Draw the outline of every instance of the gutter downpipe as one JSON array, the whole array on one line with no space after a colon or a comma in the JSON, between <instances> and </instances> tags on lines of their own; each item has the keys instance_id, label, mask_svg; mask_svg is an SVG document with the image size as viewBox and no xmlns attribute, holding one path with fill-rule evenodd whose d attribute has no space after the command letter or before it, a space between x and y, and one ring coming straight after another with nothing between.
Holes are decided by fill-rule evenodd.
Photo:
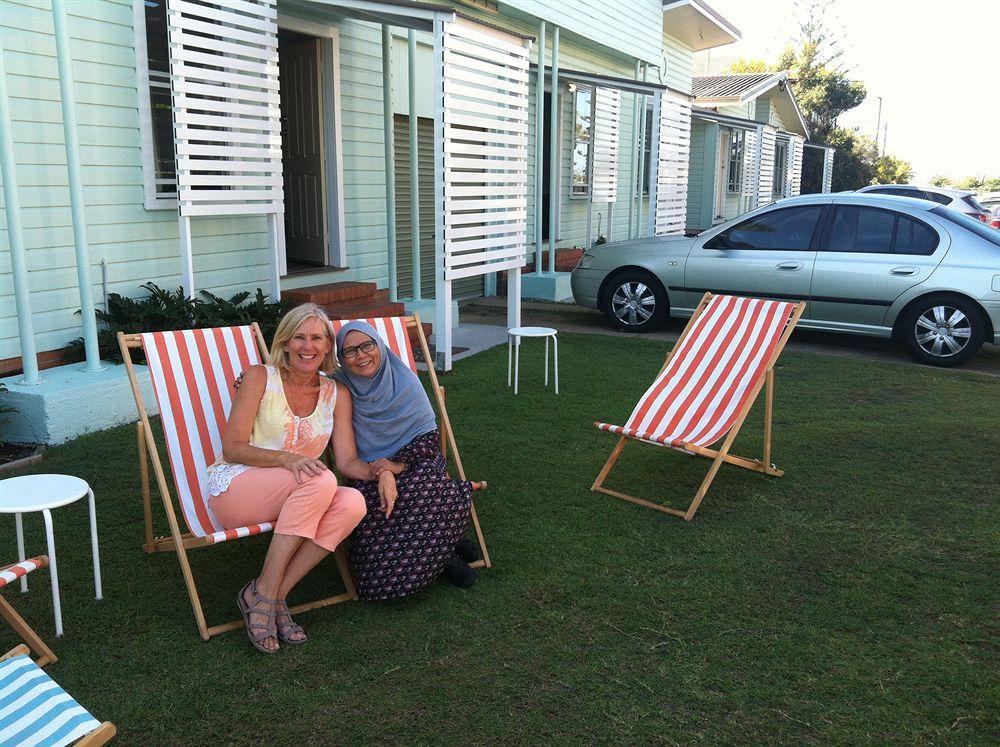
<instances>
[{"instance_id":1,"label":"gutter downpipe","mask_svg":"<svg viewBox=\"0 0 1000 747\"><path fill-rule=\"evenodd\" d=\"M639 238L641 234L642 217L643 184L646 178L644 153L647 134L646 129L646 97L644 93L641 97L639 129L638 172L637 188L638 194L638 204L635 225L635 237ZM643 62L643 81L648 82L648 63Z\"/></svg>"},{"instance_id":2,"label":"gutter downpipe","mask_svg":"<svg viewBox=\"0 0 1000 747\"><path fill-rule=\"evenodd\" d=\"M26 256L24 245L12 128L12 121L8 98L2 37L0 37L0 174L2 178L11 261L23 377L19 384L36 385L40 383L32 315Z\"/></svg>"},{"instance_id":3,"label":"gutter downpipe","mask_svg":"<svg viewBox=\"0 0 1000 747\"><path fill-rule=\"evenodd\" d=\"M636 191L634 185L638 182L637 178L640 158L639 151L639 108L640 94L636 93L633 95L632 124L633 128L632 137L632 154L629 185L628 226L626 238L631 240L633 229ZM634 77L638 82L640 75L640 62L637 58L634 63ZM638 195L641 202L641 188Z\"/></svg>"},{"instance_id":4,"label":"gutter downpipe","mask_svg":"<svg viewBox=\"0 0 1000 747\"><path fill-rule=\"evenodd\" d=\"M541 213L543 189L544 127L544 106L545 68L544 64L546 37L546 22L541 20L538 31L537 68L535 106L535 215L535 264L534 275L539 277L542 273L543 246L542 229L542 217Z\"/></svg>"},{"instance_id":5,"label":"gutter downpipe","mask_svg":"<svg viewBox=\"0 0 1000 747\"><path fill-rule=\"evenodd\" d=\"M550 194L549 217L549 274L555 274L557 223L557 202L561 187L559 177L559 82L559 39L560 29L559 25L554 25L551 59L550 98Z\"/></svg>"},{"instance_id":6,"label":"gutter downpipe","mask_svg":"<svg viewBox=\"0 0 1000 747\"><path fill-rule=\"evenodd\" d=\"M97 335L96 319L90 275L91 270L86 231L86 222L73 83L71 53L66 16L66 0L54 0L52 8L55 35L68 174L81 311L86 360L85 371L92 372L103 370L100 359Z\"/></svg>"},{"instance_id":7,"label":"gutter downpipe","mask_svg":"<svg viewBox=\"0 0 1000 747\"><path fill-rule=\"evenodd\" d=\"M420 256L419 178L418 143L418 122L416 112L416 80L417 46L415 29L408 29L408 68L409 124L410 196L411 230L412 234L412 252L413 296L415 301L420 300L422 294L420 270L421 265Z\"/></svg>"},{"instance_id":8,"label":"gutter downpipe","mask_svg":"<svg viewBox=\"0 0 1000 747\"><path fill-rule=\"evenodd\" d=\"M392 71L391 48L392 44L391 27L384 23L381 28L382 32L383 117L385 170L388 279L389 301L397 302L398 294L397 261L394 165L395 158L394 143L394 127L392 107Z\"/></svg>"}]
</instances>

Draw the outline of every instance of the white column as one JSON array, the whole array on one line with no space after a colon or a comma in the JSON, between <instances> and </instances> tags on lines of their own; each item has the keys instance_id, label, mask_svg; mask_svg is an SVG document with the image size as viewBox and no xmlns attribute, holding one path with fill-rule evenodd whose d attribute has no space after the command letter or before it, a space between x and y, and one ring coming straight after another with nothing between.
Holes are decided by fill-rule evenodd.
<instances>
[{"instance_id":1,"label":"white column","mask_svg":"<svg viewBox=\"0 0 1000 747\"><path fill-rule=\"evenodd\" d=\"M452 367L452 350L451 281L445 279L444 228L444 90L443 21L435 20L433 26L433 95L434 161L435 280L435 318L434 329L436 348L434 365L437 370L444 372L450 371ZM415 114L411 107L411 117Z\"/></svg>"}]
</instances>

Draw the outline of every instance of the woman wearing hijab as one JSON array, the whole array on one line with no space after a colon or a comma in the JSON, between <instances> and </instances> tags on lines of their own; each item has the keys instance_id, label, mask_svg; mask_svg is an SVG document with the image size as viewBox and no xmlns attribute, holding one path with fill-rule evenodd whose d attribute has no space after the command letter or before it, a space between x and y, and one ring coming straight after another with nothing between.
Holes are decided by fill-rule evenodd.
<instances>
[{"instance_id":1,"label":"woman wearing hijab","mask_svg":"<svg viewBox=\"0 0 1000 747\"><path fill-rule=\"evenodd\" d=\"M433 410L418 377L385 343L373 327L365 322L350 322L337 333L337 355L341 367L333 376L350 391L353 410L352 420L358 456L371 465L371 479L350 479L347 484L362 492L369 511L355 530L351 556L360 599L385 600L407 596L424 588L443 572L455 586L470 587L477 575L467 564L478 557L475 545L463 537L471 510L472 483L450 479L439 445L440 437Z\"/></svg>"}]
</instances>

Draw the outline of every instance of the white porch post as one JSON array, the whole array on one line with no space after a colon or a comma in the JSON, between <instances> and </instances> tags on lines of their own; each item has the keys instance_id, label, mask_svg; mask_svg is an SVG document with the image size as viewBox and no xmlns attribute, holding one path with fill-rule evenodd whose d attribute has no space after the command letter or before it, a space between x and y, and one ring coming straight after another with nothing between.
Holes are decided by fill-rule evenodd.
<instances>
[{"instance_id":1,"label":"white porch post","mask_svg":"<svg viewBox=\"0 0 1000 747\"><path fill-rule=\"evenodd\" d=\"M395 197L394 158L394 131L392 105L392 92L391 27L384 23L381 28L382 34L383 117L385 190L386 210L388 279L389 300L395 302L398 297Z\"/></svg>"},{"instance_id":2,"label":"white porch post","mask_svg":"<svg viewBox=\"0 0 1000 747\"><path fill-rule=\"evenodd\" d=\"M40 383L32 315L26 256L24 245L14 144L12 134L12 120L8 97L2 35L0 35L0 172L2 176L8 238L10 249L12 274L23 377L19 384L34 385Z\"/></svg>"},{"instance_id":3,"label":"white porch post","mask_svg":"<svg viewBox=\"0 0 1000 747\"><path fill-rule=\"evenodd\" d=\"M649 205L650 205L647 222L650 236L656 236L656 217L658 200L659 178L662 139L661 130L663 126L661 119L664 93L662 91L653 98L653 123L656 128L656 136L651 142L651 163Z\"/></svg>"},{"instance_id":4,"label":"white porch post","mask_svg":"<svg viewBox=\"0 0 1000 747\"><path fill-rule=\"evenodd\" d=\"M760 203L760 187L763 151L763 125L757 125L756 133L755 179L753 184L757 185L751 200L751 210L756 209Z\"/></svg>"},{"instance_id":5,"label":"white porch post","mask_svg":"<svg viewBox=\"0 0 1000 747\"><path fill-rule=\"evenodd\" d=\"M641 233L642 219L642 204L643 198L642 187L645 176L646 163L643 157L646 139L649 135L646 131L646 95L642 94L639 98L639 145L638 154L639 158L637 183L631 187L637 195L637 213L635 219L635 237L639 237ZM648 81L648 63L643 62L643 82Z\"/></svg>"},{"instance_id":6,"label":"white porch post","mask_svg":"<svg viewBox=\"0 0 1000 747\"><path fill-rule=\"evenodd\" d=\"M543 21L539 23L538 39L536 89L535 94L535 192L534 196L535 240L535 269L533 275L542 275L543 248L542 213L544 138L545 39L546 23Z\"/></svg>"},{"instance_id":7,"label":"white porch post","mask_svg":"<svg viewBox=\"0 0 1000 747\"><path fill-rule=\"evenodd\" d=\"M587 168L587 201L586 234L583 250L588 251L593 247L592 229L594 194L594 153L596 141L595 133L596 129L595 123L596 118L597 89L595 85L591 90L590 127L590 135L588 147Z\"/></svg>"},{"instance_id":8,"label":"white porch post","mask_svg":"<svg viewBox=\"0 0 1000 747\"><path fill-rule=\"evenodd\" d=\"M629 174L629 178L632 185L636 184L640 158L639 145L639 113L640 93L633 92L632 129L631 168ZM635 191L634 186L629 191L628 227L626 238L631 239L635 204ZM634 67L634 79L638 81L640 74L640 60L635 58ZM641 189L639 195L641 205Z\"/></svg>"},{"instance_id":9,"label":"white porch post","mask_svg":"<svg viewBox=\"0 0 1000 747\"><path fill-rule=\"evenodd\" d=\"M452 369L452 332L451 281L446 279L444 236L445 203L444 198L444 69L443 59L444 23L436 19L433 24L433 73L434 191L435 313L434 332L436 347L434 364L436 369L444 373ZM411 119L414 113L413 102L411 98Z\"/></svg>"},{"instance_id":10,"label":"white porch post","mask_svg":"<svg viewBox=\"0 0 1000 747\"><path fill-rule=\"evenodd\" d=\"M549 237L549 273L554 275L555 269L557 226L557 206L561 185L559 175L559 93L559 37L560 29L557 24L553 29L552 56L550 87L550 160L549 164L550 174Z\"/></svg>"},{"instance_id":11,"label":"white porch post","mask_svg":"<svg viewBox=\"0 0 1000 747\"><path fill-rule=\"evenodd\" d=\"M72 61L66 15L66 0L54 0L52 8L56 46L65 144L77 270L87 371L95 372L102 370L97 337L96 319L91 282L91 273L78 135L76 115Z\"/></svg>"},{"instance_id":12,"label":"white porch post","mask_svg":"<svg viewBox=\"0 0 1000 747\"><path fill-rule=\"evenodd\" d=\"M417 47L415 30L408 29L408 75L409 119L410 202L413 287L413 297L415 301L421 300L422 294L421 280L419 194L418 124L416 110L416 87Z\"/></svg>"}]
</instances>

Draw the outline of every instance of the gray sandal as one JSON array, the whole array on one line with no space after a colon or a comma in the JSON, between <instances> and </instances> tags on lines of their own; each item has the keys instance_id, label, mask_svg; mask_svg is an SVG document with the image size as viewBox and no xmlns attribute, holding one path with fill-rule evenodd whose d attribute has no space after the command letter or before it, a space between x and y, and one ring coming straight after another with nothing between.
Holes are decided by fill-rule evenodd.
<instances>
[{"instance_id":1,"label":"gray sandal","mask_svg":"<svg viewBox=\"0 0 1000 747\"><path fill-rule=\"evenodd\" d=\"M308 637L302 627L293 621L289 609L285 600L278 600L275 609L275 616L274 618L277 630L277 639L283 643L294 645L299 645L308 641ZM302 638L291 638L290 636L296 634L301 634Z\"/></svg>"},{"instance_id":2,"label":"gray sandal","mask_svg":"<svg viewBox=\"0 0 1000 747\"><path fill-rule=\"evenodd\" d=\"M272 650L263 646L263 641L272 637L280 641L275 624L275 611L278 601L261 596L257 590L257 582L255 578L244 586L238 594L237 603L242 613L248 637L251 643L255 648L263 653L270 654L277 653L278 647ZM250 615L261 615L266 617L268 622L264 624L250 622ZM248 604L245 597L248 589L254 601ZM266 610L265 605L270 608Z\"/></svg>"}]
</instances>

